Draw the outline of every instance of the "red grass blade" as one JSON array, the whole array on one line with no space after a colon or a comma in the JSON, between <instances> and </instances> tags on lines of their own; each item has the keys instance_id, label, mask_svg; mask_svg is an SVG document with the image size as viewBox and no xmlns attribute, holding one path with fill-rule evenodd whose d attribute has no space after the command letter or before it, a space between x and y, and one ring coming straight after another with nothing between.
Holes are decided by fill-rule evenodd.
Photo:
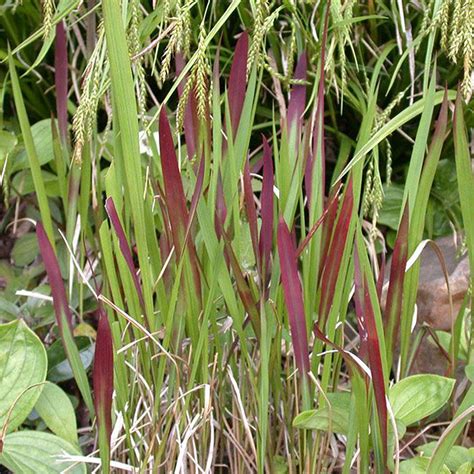
<instances>
[{"instance_id":1,"label":"red grass blade","mask_svg":"<svg viewBox=\"0 0 474 474\"><path fill-rule=\"evenodd\" d=\"M272 151L268 143L267 139L263 136L263 179L261 197L261 219L262 221L260 233L259 248L262 273L261 277L265 288L271 273L271 255L273 243L273 233L274 211L273 198L274 176L272 156Z\"/></svg>"},{"instance_id":2,"label":"red grass blade","mask_svg":"<svg viewBox=\"0 0 474 474\"><path fill-rule=\"evenodd\" d=\"M41 222L38 222L36 226L36 232L40 251L50 284L57 323L61 333L63 329L63 317L72 333L73 326L72 321L72 315L68 303L59 265L55 253L47 235Z\"/></svg>"},{"instance_id":3,"label":"red grass blade","mask_svg":"<svg viewBox=\"0 0 474 474\"><path fill-rule=\"evenodd\" d=\"M248 33L244 31L237 42L234 53L234 57L231 68L228 85L228 92L230 116L233 136L235 137L238 127L244 103L247 79L248 40Z\"/></svg>"},{"instance_id":4,"label":"red grass blade","mask_svg":"<svg viewBox=\"0 0 474 474\"><path fill-rule=\"evenodd\" d=\"M160 156L162 168L165 195L165 199L170 219L174 245L178 254L181 254L185 230L188 219L188 213L186 205L186 200L180 174L172 136L167 116L164 108L162 108L159 120L159 136Z\"/></svg>"},{"instance_id":5,"label":"red grass blade","mask_svg":"<svg viewBox=\"0 0 474 474\"><path fill-rule=\"evenodd\" d=\"M114 378L113 347L111 330L107 316L103 309L100 309L94 359L93 372L94 404L97 418L97 422L99 433L99 441L100 453L102 461L102 472L109 472L110 460L110 441L112 430L112 401L114 386Z\"/></svg>"},{"instance_id":6,"label":"red grass blade","mask_svg":"<svg viewBox=\"0 0 474 474\"><path fill-rule=\"evenodd\" d=\"M60 136L63 144L67 143L67 134L68 118L67 107L68 85L68 67L67 44L67 39L64 26L64 21L60 21L56 27L55 50L55 77L56 99L56 110L59 128Z\"/></svg>"},{"instance_id":7,"label":"red grass blade","mask_svg":"<svg viewBox=\"0 0 474 474\"><path fill-rule=\"evenodd\" d=\"M354 251L355 287L356 285L355 295L356 309L361 339L366 341L367 354L372 377L374 392L382 438L383 448L383 456L384 464L386 464L387 454L387 444L388 432L386 396L382 359L374 312L369 292L367 278L362 272L357 247L355 247Z\"/></svg>"},{"instance_id":8,"label":"red grass blade","mask_svg":"<svg viewBox=\"0 0 474 474\"><path fill-rule=\"evenodd\" d=\"M177 255L182 255L185 247L186 233L186 229L189 221L189 217L184 190L179 169L169 122L164 108L162 108L159 120L159 130L160 156L162 168L166 205L169 217L174 244ZM189 251L196 293L201 299L201 286L198 259L192 242L189 239L187 245Z\"/></svg>"},{"instance_id":9,"label":"red grass blade","mask_svg":"<svg viewBox=\"0 0 474 474\"><path fill-rule=\"evenodd\" d=\"M199 131L199 125L197 113L197 105L194 88L191 91L185 107L184 116L184 129L188 158L192 159L196 152L197 148L197 143ZM176 64L176 77L179 77L185 65L184 58L181 53L177 53L175 58ZM187 78L178 86L178 92L181 97Z\"/></svg>"},{"instance_id":10,"label":"red grass blade","mask_svg":"<svg viewBox=\"0 0 474 474\"><path fill-rule=\"evenodd\" d=\"M321 287L321 298L319 308L319 316L318 325L323 332L333 301L335 288L339 274L343 255L347 240L349 228L353 212L353 202L354 202L352 177L351 176L341 205L341 209L336 224L321 277L322 286Z\"/></svg>"},{"instance_id":11,"label":"red grass blade","mask_svg":"<svg viewBox=\"0 0 474 474\"><path fill-rule=\"evenodd\" d=\"M301 130L306 100L306 85L298 84L292 88L288 105L287 118L288 128L290 131L296 124L298 132ZM294 79L299 80L306 80L307 62L306 53L302 53L298 60L294 75Z\"/></svg>"},{"instance_id":12,"label":"red grass blade","mask_svg":"<svg viewBox=\"0 0 474 474\"><path fill-rule=\"evenodd\" d=\"M403 309L403 291L408 253L409 208L408 203L406 203L398 231L391 263L389 284L384 311L384 318L386 322L387 353L391 358L392 352L392 348L396 347L397 341L398 330Z\"/></svg>"},{"instance_id":13,"label":"red grass blade","mask_svg":"<svg viewBox=\"0 0 474 474\"><path fill-rule=\"evenodd\" d=\"M120 249L130 271L142 309L145 310L145 305L140 281L137 273L128 241L123 228L114 203L112 197L110 197L106 200L105 207L118 239Z\"/></svg>"},{"instance_id":14,"label":"red grass blade","mask_svg":"<svg viewBox=\"0 0 474 474\"><path fill-rule=\"evenodd\" d=\"M290 324L291 334L295 357L296 365L302 376L306 376L310 369L310 365L308 347L308 341L301 284L297 268L297 262L295 246L289 230L283 218L280 218L277 237L279 258L280 258L281 274L285 300Z\"/></svg>"},{"instance_id":15,"label":"red grass blade","mask_svg":"<svg viewBox=\"0 0 474 474\"><path fill-rule=\"evenodd\" d=\"M41 222L37 222L36 230L39 248L50 284L54 309L62 344L74 375L75 380L82 396L91 416L93 416L94 408L88 379L73 338L72 321L72 315L69 307L59 265L53 248Z\"/></svg>"}]
</instances>

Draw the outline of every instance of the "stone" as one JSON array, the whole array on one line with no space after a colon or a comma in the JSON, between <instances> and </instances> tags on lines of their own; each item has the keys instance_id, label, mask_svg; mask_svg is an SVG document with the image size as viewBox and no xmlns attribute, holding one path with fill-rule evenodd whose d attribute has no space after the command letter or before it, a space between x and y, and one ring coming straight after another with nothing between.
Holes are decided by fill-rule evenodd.
<instances>
[{"instance_id":1,"label":"stone","mask_svg":"<svg viewBox=\"0 0 474 474\"><path fill-rule=\"evenodd\" d=\"M430 244L426 245L421 255L418 293L417 294L417 319L413 336L420 330L426 331L415 356L410 370L410 374L421 373L432 373L445 375L449 367L448 359L423 326L428 326L435 331L440 330L450 332L469 288L470 271L467 253L461 254L460 247L460 239L452 235L436 239L435 242L444 257L449 280L450 289L453 306L453 312L450 311L449 297L445 277L441 264L437 254ZM382 299L382 307L385 303L386 293L390 268L389 260L385 276L386 282Z\"/></svg>"}]
</instances>

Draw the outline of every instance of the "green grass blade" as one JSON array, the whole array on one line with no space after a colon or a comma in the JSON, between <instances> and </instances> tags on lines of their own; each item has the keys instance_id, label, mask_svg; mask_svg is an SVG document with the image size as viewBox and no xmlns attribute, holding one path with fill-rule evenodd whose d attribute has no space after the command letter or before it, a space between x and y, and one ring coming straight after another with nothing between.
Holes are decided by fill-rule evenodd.
<instances>
[{"instance_id":1,"label":"green grass blade","mask_svg":"<svg viewBox=\"0 0 474 474\"><path fill-rule=\"evenodd\" d=\"M42 221L47 235L54 249L54 236L51 215L40 165L32 134L26 108L23 99L19 81L12 54L9 54L9 68L15 105L16 108L27 155L36 193Z\"/></svg>"}]
</instances>

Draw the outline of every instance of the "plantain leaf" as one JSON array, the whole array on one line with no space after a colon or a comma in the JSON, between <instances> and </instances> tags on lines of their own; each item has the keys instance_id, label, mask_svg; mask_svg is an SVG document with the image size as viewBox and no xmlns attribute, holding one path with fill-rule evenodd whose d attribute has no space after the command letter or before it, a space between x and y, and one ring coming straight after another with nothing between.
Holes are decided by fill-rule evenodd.
<instances>
[{"instance_id":1,"label":"plantain leaf","mask_svg":"<svg viewBox=\"0 0 474 474\"><path fill-rule=\"evenodd\" d=\"M406 460L400 463L399 474L426 474L428 465L430 460L428 457L414 457L414 458ZM449 474L450 470L444 464L438 474Z\"/></svg>"},{"instance_id":2,"label":"plantain leaf","mask_svg":"<svg viewBox=\"0 0 474 474\"><path fill-rule=\"evenodd\" d=\"M62 459L65 455L81 455L78 449L66 441L52 434L36 431L19 431L6 436L4 442L3 450L0 456L0 463L15 474L59 474L65 472L72 474L83 474L87 472L84 464L69 461Z\"/></svg>"},{"instance_id":3,"label":"plantain leaf","mask_svg":"<svg viewBox=\"0 0 474 474\"><path fill-rule=\"evenodd\" d=\"M75 445L78 443L77 432L77 425L75 413L72 403L66 393L58 386L50 382L46 382L43 387L41 394L36 403L35 409L43 420L50 430L63 439Z\"/></svg>"},{"instance_id":4,"label":"plantain leaf","mask_svg":"<svg viewBox=\"0 0 474 474\"><path fill-rule=\"evenodd\" d=\"M46 380L47 362L46 352L43 345L34 332L29 329L23 320L17 320L7 324L0 325L0 430L8 421L8 427L7 431L11 431L21 425L33 408L42 390L41 385L31 388L32 385L40 384ZM8 418L9 410L14 406Z\"/></svg>"},{"instance_id":5,"label":"plantain leaf","mask_svg":"<svg viewBox=\"0 0 474 474\"><path fill-rule=\"evenodd\" d=\"M331 409L327 403L324 407L313 410L308 410L301 413L294 419L293 424L294 427L302 429L329 431L346 435L348 432L348 424L350 408L351 393L330 393L326 395L331 405Z\"/></svg>"},{"instance_id":6,"label":"plantain leaf","mask_svg":"<svg viewBox=\"0 0 474 474\"><path fill-rule=\"evenodd\" d=\"M451 395L455 382L453 379L431 374L421 374L408 377L395 384L390 390L389 397L395 418L402 421L405 425L409 426L434 413L445 405Z\"/></svg>"}]
</instances>

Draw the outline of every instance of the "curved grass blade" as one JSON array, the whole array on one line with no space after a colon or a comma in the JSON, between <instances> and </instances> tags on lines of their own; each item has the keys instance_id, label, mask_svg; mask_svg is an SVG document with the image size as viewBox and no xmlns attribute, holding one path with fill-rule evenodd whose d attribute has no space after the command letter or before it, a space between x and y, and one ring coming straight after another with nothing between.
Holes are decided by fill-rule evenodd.
<instances>
[{"instance_id":1,"label":"curved grass blade","mask_svg":"<svg viewBox=\"0 0 474 474\"><path fill-rule=\"evenodd\" d=\"M352 159L346 166L337 178L336 181L338 181L354 167L354 165L364 158L364 157L387 137L396 130L423 112L427 103L427 98L421 98L395 116L374 134L357 152ZM442 103L444 98L444 91L439 91L434 94L433 100L435 105ZM456 94L454 91L447 91L447 96L449 100L455 99Z\"/></svg>"}]
</instances>

